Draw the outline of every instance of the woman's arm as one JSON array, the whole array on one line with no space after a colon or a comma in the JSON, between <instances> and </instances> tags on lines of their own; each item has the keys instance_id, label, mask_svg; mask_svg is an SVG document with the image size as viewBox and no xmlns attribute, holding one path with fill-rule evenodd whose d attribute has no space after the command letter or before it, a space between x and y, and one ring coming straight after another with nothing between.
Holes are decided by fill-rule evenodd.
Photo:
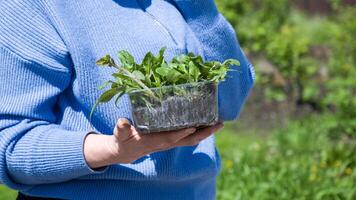
<instances>
[{"instance_id":1,"label":"woman's arm","mask_svg":"<svg viewBox=\"0 0 356 200\"><path fill-rule=\"evenodd\" d=\"M56 123L58 115L53 111L58 97L70 84L71 79L70 58L66 47L51 23L46 18L40 1L34 5L33 1L1 1L0 6L0 137L0 181L12 188L24 190L31 187L28 185L66 181L81 176L100 172L92 170L85 161L83 153L83 145L84 139L88 133L84 131L67 130Z\"/></svg>"},{"instance_id":2,"label":"woman's arm","mask_svg":"<svg viewBox=\"0 0 356 200\"><path fill-rule=\"evenodd\" d=\"M96 173L86 164L83 154L83 143L84 139L88 133L81 131L73 131L67 130L59 125L55 124L56 116L52 109L57 99L57 96L68 86L70 79L70 73L63 71L54 70L47 66L20 57L0 44L0 88L0 157L0 181L15 188L19 186L15 183L30 184L35 184L66 181L67 180L92 173Z\"/></svg>"},{"instance_id":3,"label":"woman's arm","mask_svg":"<svg viewBox=\"0 0 356 200\"><path fill-rule=\"evenodd\" d=\"M204 53L205 60L214 60L223 61L232 58L239 60L241 64L241 67L232 66L233 69L238 70L229 72L227 80L219 85L219 114L221 119L226 120L232 120L238 117L250 91L254 82L254 72L253 67L244 54L238 42L235 31L227 21L218 11L213 0L173 0L179 10L198 39L201 43Z\"/></svg>"}]
</instances>

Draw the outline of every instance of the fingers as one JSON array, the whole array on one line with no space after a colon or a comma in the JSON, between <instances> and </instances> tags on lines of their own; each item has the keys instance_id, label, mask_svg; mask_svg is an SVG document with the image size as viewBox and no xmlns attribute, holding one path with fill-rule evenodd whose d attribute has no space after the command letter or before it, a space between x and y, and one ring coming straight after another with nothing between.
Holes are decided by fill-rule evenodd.
<instances>
[{"instance_id":1,"label":"fingers","mask_svg":"<svg viewBox=\"0 0 356 200\"><path fill-rule=\"evenodd\" d=\"M175 147L180 146L192 146L196 145L200 142L223 128L223 123L218 123L216 125L199 130L195 133L186 137L179 141L175 144Z\"/></svg>"},{"instance_id":2,"label":"fingers","mask_svg":"<svg viewBox=\"0 0 356 200\"><path fill-rule=\"evenodd\" d=\"M175 147L182 146L192 146L197 144L214 133L218 131L223 128L223 123L218 123L216 125L202 129L198 131L194 128L186 129L170 132L154 133L149 135L145 135L142 141L147 144L146 149L149 151L145 153L151 153L159 151L167 150Z\"/></svg>"},{"instance_id":3,"label":"fingers","mask_svg":"<svg viewBox=\"0 0 356 200\"><path fill-rule=\"evenodd\" d=\"M172 146L180 140L196 132L196 128L186 128L188 129L184 129L176 131L161 132L157 133L153 133L146 135L142 136L142 140L143 142L150 151L155 151L164 150L171 147Z\"/></svg>"},{"instance_id":4,"label":"fingers","mask_svg":"<svg viewBox=\"0 0 356 200\"><path fill-rule=\"evenodd\" d=\"M188 128L175 131L168 131L157 133L152 134L151 137L160 139L175 143L176 142L185 137L196 132L196 128L192 127L193 128Z\"/></svg>"},{"instance_id":5,"label":"fingers","mask_svg":"<svg viewBox=\"0 0 356 200\"><path fill-rule=\"evenodd\" d=\"M155 133L147 134L139 134L136 130L130 123L127 119L122 118L118 120L116 125L114 129L114 135L120 147L118 150L118 154L120 154L120 162L129 162L142 156L152 153L167 150L179 146L192 146L197 144L214 133L219 130L223 127L222 123L209 127L201 129L197 131L196 128L189 128L176 131L171 131Z\"/></svg>"}]
</instances>

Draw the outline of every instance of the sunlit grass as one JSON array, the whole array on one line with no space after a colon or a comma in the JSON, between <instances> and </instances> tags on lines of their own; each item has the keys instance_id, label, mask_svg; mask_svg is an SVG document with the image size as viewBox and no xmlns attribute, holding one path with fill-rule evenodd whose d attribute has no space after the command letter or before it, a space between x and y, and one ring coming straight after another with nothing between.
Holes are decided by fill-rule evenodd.
<instances>
[{"instance_id":1,"label":"sunlit grass","mask_svg":"<svg viewBox=\"0 0 356 200\"><path fill-rule=\"evenodd\" d=\"M16 191L10 190L3 185L0 185L0 200L12 200L16 199L16 195L17 195Z\"/></svg>"},{"instance_id":2,"label":"sunlit grass","mask_svg":"<svg viewBox=\"0 0 356 200\"><path fill-rule=\"evenodd\" d=\"M306 120L293 122L289 124L287 128L276 130L268 136L262 137L254 134L244 133L237 133L241 131L227 127L223 132L217 135L217 145L220 151L222 158L222 172L218 180L218 200L253 199L259 200L268 199L342 199L349 200L356 199L356 175L355 170L356 156L356 143L350 139L330 139L329 128L336 123L335 118L328 116L318 116Z\"/></svg>"}]
</instances>

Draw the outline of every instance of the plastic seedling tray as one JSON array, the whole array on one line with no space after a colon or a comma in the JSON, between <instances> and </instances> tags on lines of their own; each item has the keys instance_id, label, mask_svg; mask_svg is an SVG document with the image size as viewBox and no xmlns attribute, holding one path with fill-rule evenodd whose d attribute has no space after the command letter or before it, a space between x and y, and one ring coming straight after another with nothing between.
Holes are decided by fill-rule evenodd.
<instances>
[{"instance_id":1,"label":"plastic seedling tray","mask_svg":"<svg viewBox=\"0 0 356 200\"><path fill-rule=\"evenodd\" d=\"M138 90L134 91L129 94L131 100L134 124L137 130L142 133L146 133L168 131L191 127L199 127L212 125L218 122L218 111L217 84L210 82L201 82L195 83L167 86L157 88L153 88L149 90Z\"/></svg>"}]
</instances>

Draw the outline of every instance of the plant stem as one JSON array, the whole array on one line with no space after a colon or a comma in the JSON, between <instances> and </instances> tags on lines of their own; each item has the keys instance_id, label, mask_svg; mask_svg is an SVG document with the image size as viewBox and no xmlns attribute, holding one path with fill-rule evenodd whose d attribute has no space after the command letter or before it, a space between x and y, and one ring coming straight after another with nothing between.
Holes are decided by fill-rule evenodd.
<instances>
[{"instance_id":1,"label":"plant stem","mask_svg":"<svg viewBox=\"0 0 356 200\"><path fill-rule=\"evenodd\" d=\"M120 67L115 64L114 67L118 69L120 72L120 70L122 71L128 76L132 79L144 89L147 90L152 97L156 99L155 100L159 101L159 98L155 96L155 95L142 81L138 79L129 71L123 67Z\"/></svg>"}]
</instances>

